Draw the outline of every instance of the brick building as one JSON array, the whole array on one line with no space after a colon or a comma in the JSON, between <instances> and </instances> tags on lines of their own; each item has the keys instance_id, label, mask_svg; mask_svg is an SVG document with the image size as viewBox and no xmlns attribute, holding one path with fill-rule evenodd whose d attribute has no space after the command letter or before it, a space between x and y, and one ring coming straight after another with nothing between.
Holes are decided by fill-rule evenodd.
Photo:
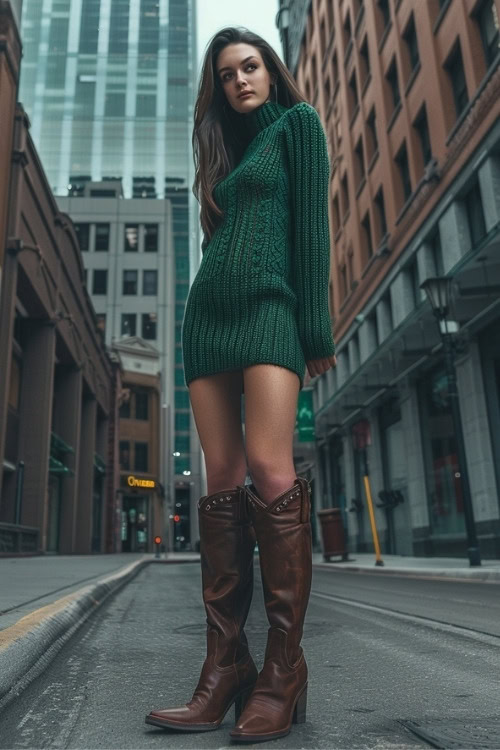
<instances>
[{"instance_id":1,"label":"brick building","mask_svg":"<svg viewBox=\"0 0 500 750\"><path fill-rule=\"evenodd\" d=\"M114 373L83 280L83 268L76 235L70 220L58 210L29 133L29 122L20 104L14 110L20 50L15 18L10 3L0 2L0 107L1 149L0 190L2 261L0 300L0 554L48 552L99 552L105 550L106 498L113 475L108 476L108 436Z\"/></svg>"},{"instance_id":2,"label":"brick building","mask_svg":"<svg viewBox=\"0 0 500 750\"><path fill-rule=\"evenodd\" d=\"M373 549L362 487L367 458L374 497L385 490L397 491L400 501L391 513L394 531L389 533L389 514L377 508L377 520L385 550L403 554L461 555L465 548L463 496L440 334L421 284L429 277L446 276L453 280L454 297L450 315L459 328L456 368L463 429L477 533L483 557L500 557L500 178L500 93L499 0L291 0L288 4L289 25L283 34L287 61L306 97L320 114L328 138L331 161L330 218L332 256L331 261L330 303L339 364L315 382L317 503L342 506L353 549ZM355 436L369 430L369 444L362 447Z\"/></svg>"}]
</instances>

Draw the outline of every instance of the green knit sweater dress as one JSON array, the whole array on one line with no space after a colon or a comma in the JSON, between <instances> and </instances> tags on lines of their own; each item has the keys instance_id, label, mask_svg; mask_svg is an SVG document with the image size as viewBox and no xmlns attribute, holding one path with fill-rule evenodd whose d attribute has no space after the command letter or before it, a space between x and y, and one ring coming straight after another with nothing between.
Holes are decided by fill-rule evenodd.
<instances>
[{"instance_id":1,"label":"green knit sweater dress","mask_svg":"<svg viewBox=\"0 0 500 750\"><path fill-rule=\"evenodd\" d=\"M248 144L239 163L213 190L214 200L226 213L210 239L202 242L202 261L189 291L182 324L182 341L185 383L189 384L195 378L225 371L240 370L256 363L270 363L289 369L298 375L302 390L307 360L334 355L335 349L328 305L328 291L330 256L328 209L329 162L325 135L317 111L305 101L288 108L278 103L269 101L240 116L242 131L247 136Z\"/></svg>"}]
</instances>

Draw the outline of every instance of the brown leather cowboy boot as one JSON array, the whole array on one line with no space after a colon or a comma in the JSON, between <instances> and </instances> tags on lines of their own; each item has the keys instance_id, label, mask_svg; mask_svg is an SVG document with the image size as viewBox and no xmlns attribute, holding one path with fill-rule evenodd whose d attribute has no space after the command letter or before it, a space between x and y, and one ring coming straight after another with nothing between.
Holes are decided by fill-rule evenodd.
<instances>
[{"instance_id":1,"label":"brown leather cowboy boot","mask_svg":"<svg viewBox=\"0 0 500 750\"><path fill-rule=\"evenodd\" d=\"M253 593L253 560L255 537L249 516L245 490L239 487L201 497L198 506L203 597L207 618L207 653L196 689L191 700L183 706L152 711L146 718L146 723L157 726L190 731L206 731L217 729L230 707L234 704L237 719L256 681L257 670L250 654L244 628Z\"/></svg>"},{"instance_id":2,"label":"brown leather cowboy boot","mask_svg":"<svg viewBox=\"0 0 500 750\"><path fill-rule=\"evenodd\" d=\"M253 484L246 488L254 527L258 544L266 610L270 625L263 669L259 674L256 685L235 727L230 734L232 739L244 742L254 742L274 739L289 734L292 723L305 722L308 671L300 643L310 591L312 570L312 550L310 516L310 487L306 478L296 477L293 486L280 494L270 503L266 503L259 497Z\"/></svg>"}]
</instances>

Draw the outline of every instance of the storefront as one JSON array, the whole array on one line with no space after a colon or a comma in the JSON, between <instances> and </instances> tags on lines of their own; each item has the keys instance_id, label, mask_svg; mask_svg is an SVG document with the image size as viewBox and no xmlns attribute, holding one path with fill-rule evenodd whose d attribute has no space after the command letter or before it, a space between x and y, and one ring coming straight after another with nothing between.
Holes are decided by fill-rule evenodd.
<instances>
[{"instance_id":1,"label":"storefront","mask_svg":"<svg viewBox=\"0 0 500 750\"><path fill-rule=\"evenodd\" d=\"M382 405L379 410L379 423L383 480L383 494L379 494L378 503L385 505L384 510L386 517L386 540L385 549L388 554L413 555L411 525L411 517L408 499L407 460L404 432L400 406L398 398L391 398Z\"/></svg>"},{"instance_id":2,"label":"storefront","mask_svg":"<svg viewBox=\"0 0 500 750\"><path fill-rule=\"evenodd\" d=\"M122 476L123 493L122 498L121 525L121 533L122 551L135 553L140 552L153 552L153 539L156 534L162 535L164 529L156 529L154 517L155 503L159 489L159 483L154 479L130 475Z\"/></svg>"},{"instance_id":3,"label":"storefront","mask_svg":"<svg viewBox=\"0 0 500 750\"><path fill-rule=\"evenodd\" d=\"M450 404L446 371L443 363L432 370L420 380L418 387L422 436L422 444L426 479L430 536L437 554L441 543L456 544L465 548L466 542L463 497L454 426Z\"/></svg>"}]
</instances>

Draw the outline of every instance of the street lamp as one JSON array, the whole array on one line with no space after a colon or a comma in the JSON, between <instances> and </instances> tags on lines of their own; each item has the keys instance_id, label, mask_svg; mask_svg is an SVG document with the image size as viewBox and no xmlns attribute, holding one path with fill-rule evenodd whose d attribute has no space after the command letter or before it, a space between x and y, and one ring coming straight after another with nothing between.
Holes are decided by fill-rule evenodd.
<instances>
[{"instance_id":1,"label":"street lamp","mask_svg":"<svg viewBox=\"0 0 500 750\"><path fill-rule=\"evenodd\" d=\"M439 329L443 344L447 377L448 392L457 447L459 470L463 492L464 512L468 546L467 552L470 566L481 566L480 552L477 539L467 466L464 440L458 395L454 357L455 347L452 332L457 330L456 322L448 320L451 296L452 278L446 277L432 277L425 280L419 287L425 291L432 307L433 312L439 322Z\"/></svg>"}]
</instances>

